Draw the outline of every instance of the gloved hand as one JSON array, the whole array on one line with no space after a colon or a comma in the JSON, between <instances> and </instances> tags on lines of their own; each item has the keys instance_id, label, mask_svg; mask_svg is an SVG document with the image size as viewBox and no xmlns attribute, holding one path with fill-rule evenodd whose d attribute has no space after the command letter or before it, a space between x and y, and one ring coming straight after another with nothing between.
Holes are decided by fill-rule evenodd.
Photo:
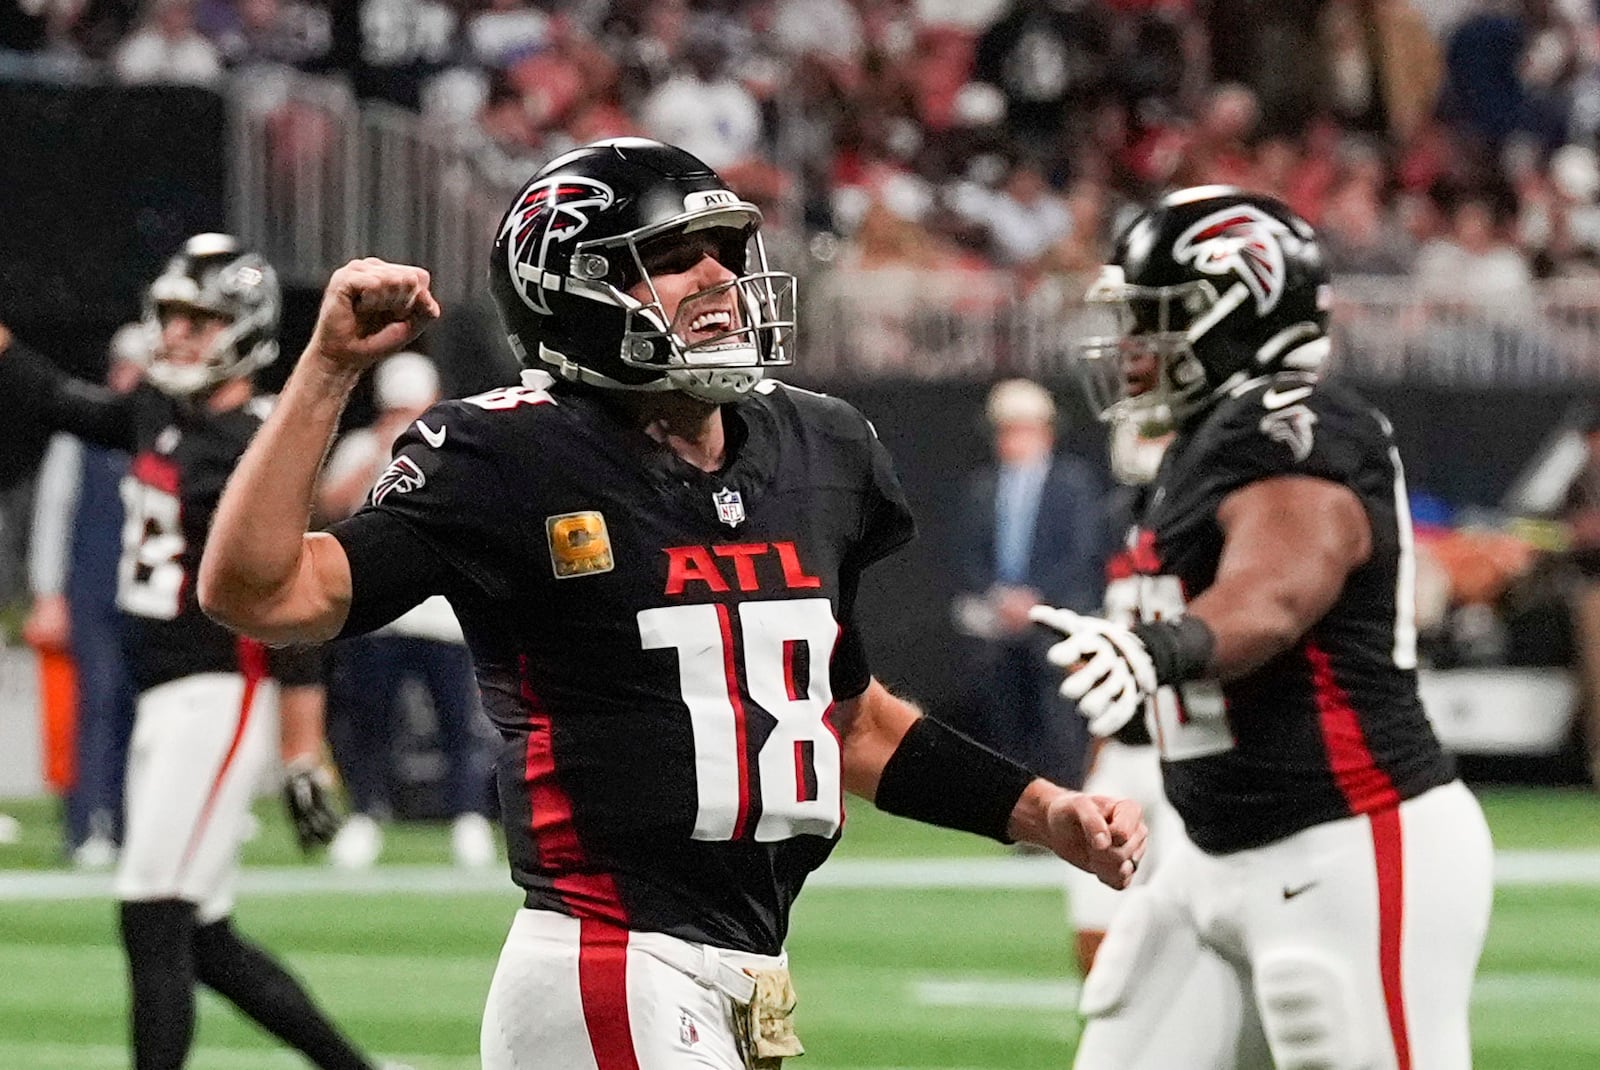
<instances>
[{"instance_id":1,"label":"gloved hand","mask_svg":"<svg viewBox=\"0 0 1600 1070\"><path fill-rule=\"evenodd\" d=\"M1068 671L1059 692L1077 703L1080 712L1089 722L1090 731L1099 738L1112 735L1142 711L1145 700L1154 695L1159 686L1156 671L1142 641L1130 629L1108 620L1038 604L1029 612L1030 619L1063 634L1064 640L1051 647L1047 655L1051 664Z\"/></svg>"},{"instance_id":2,"label":"gloved hand","mask_svg":"<svg viewBox=\"0 0 1600 1070\"><path fill-rule=\"evenodd\" d=\"M312 758L301 758L288 763L283 790L285 803L301 850L309 854L314 847L328 845L344 821L332 802L332 776L322 763Z\"/></svg>"}]
</instances>

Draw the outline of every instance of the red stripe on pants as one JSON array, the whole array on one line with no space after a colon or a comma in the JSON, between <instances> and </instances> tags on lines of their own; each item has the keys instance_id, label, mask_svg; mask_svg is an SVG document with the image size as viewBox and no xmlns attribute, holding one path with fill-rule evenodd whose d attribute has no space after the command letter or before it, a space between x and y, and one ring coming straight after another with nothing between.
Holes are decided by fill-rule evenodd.
<instances>
[{"instance_id":1,"label":"red stripe on pants","mask_svg":"<svg viewBox=\"0 0 1600 1070\"><path fill-rule=\"evenodd\" d=\"M1402 825L1398 809L1392 808L1369 815L1373 841L1377 881L1379 922L1379 955L1382 984L1398 1070L1410 1070L1411 1064L1403 987L1402 954L1404 919L1404 881Z\"/></svg>"},{"instance_id":2,"label":"red stripe on pants","mask_svg":"<svg viewBox=\"0 0 1600 1070\"><path fill-rule=\"evenodd\" d=\"M638 1070L639 1066L633 1045L627 999L626 972L628 931L599 921L583 920L580 925L579 980L584 1019L598 1070Z\"/></svg>"},{"instance_id":3,"label":"red stripe on pants","mask_svg":"<svg viewBox=\"0 0 1600 1070\"><path fill-rule=\"evenodd\" d=\"M233 763L251 717L255 693L260 683L267 675L265 647L257 641L239 638L236 643L236 652L244 685L235 729L220 766L214 776L179 865L179 874L186 870L203 837L225 778Z\"/></svg>"}]
</instances>

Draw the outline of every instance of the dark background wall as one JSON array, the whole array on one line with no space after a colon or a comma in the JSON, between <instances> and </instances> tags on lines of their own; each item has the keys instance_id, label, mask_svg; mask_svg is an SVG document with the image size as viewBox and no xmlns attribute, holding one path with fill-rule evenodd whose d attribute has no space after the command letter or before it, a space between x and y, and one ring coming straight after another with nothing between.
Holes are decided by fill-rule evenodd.
<instances>
[{"instance_id":1,"label":"dark background wall","mask_svg":"<svg viewBox=\"0 0 1600 1070\"><path fill-rule=\"evenodd\" d=\"M65 366L83 375L98 376L103 368L105 344L116 327L137 315L141 288L187 235L224 227L225 144L224 108L220 97L205 91L170 88L62 87L0 82L0 321ZM34 464L46 433L24 413L3 410L8 428L0 447L0 487L14 481Z\"/></svg>"}]
</instances>

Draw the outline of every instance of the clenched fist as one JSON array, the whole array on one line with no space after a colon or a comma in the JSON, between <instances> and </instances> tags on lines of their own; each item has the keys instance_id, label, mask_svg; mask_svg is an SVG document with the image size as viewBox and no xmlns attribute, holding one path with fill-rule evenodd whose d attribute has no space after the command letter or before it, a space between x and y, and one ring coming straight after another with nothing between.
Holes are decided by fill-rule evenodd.
<instances>
[{"instance_id":1,"label":"clenched fist","mask_svg":"<svg viewBox=\"0 0 1600 1070\"><path fill-rule=\"evenodd\" d=\"M311 343L323 357L346 370L361 371L405 347L440 315L440 307L429 291L430 275L426 270L412 266L389 263L374 257L351 261L333 273L326 288Z\"/></svg>"},{"instance_id":2,"label":"clenched fist","mask_svg":"<svg viewBox=\"0 0 1600 1070\"><path fill-rule=\"evenodd\" d=\"M1139 804L1131 800L1064 791L1051 800L1045 814L1046 845L1064 860L1091 873L1107 886L1119 890L1128 886L1144 853L1148 833Z\"/></svg>"}]
</instances>

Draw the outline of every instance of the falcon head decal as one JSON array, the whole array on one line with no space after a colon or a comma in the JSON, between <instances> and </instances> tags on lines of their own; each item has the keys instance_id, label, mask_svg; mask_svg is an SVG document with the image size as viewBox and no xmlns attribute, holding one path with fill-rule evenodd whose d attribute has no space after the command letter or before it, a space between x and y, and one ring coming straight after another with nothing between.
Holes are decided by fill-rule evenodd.
<instances>
[{"instance_id":1,"label":"falcon head decal","mask_svg":"<svg viewBox=\"0 0 1600 1070\"><path fill-rule=\"evenodd\" d=\"M1291 233L1285 223L1248 204L1229 207L1200 219L1180 235L1173 248L1173 257L1180 263L1189 263L1200 272L1216 276L1234 275L1248 288L1255 300L1258 314L1264 314L1275 308L1284 293L1286 274L1285 259L1280 237Z\"/></svg>"}]
</instances>

